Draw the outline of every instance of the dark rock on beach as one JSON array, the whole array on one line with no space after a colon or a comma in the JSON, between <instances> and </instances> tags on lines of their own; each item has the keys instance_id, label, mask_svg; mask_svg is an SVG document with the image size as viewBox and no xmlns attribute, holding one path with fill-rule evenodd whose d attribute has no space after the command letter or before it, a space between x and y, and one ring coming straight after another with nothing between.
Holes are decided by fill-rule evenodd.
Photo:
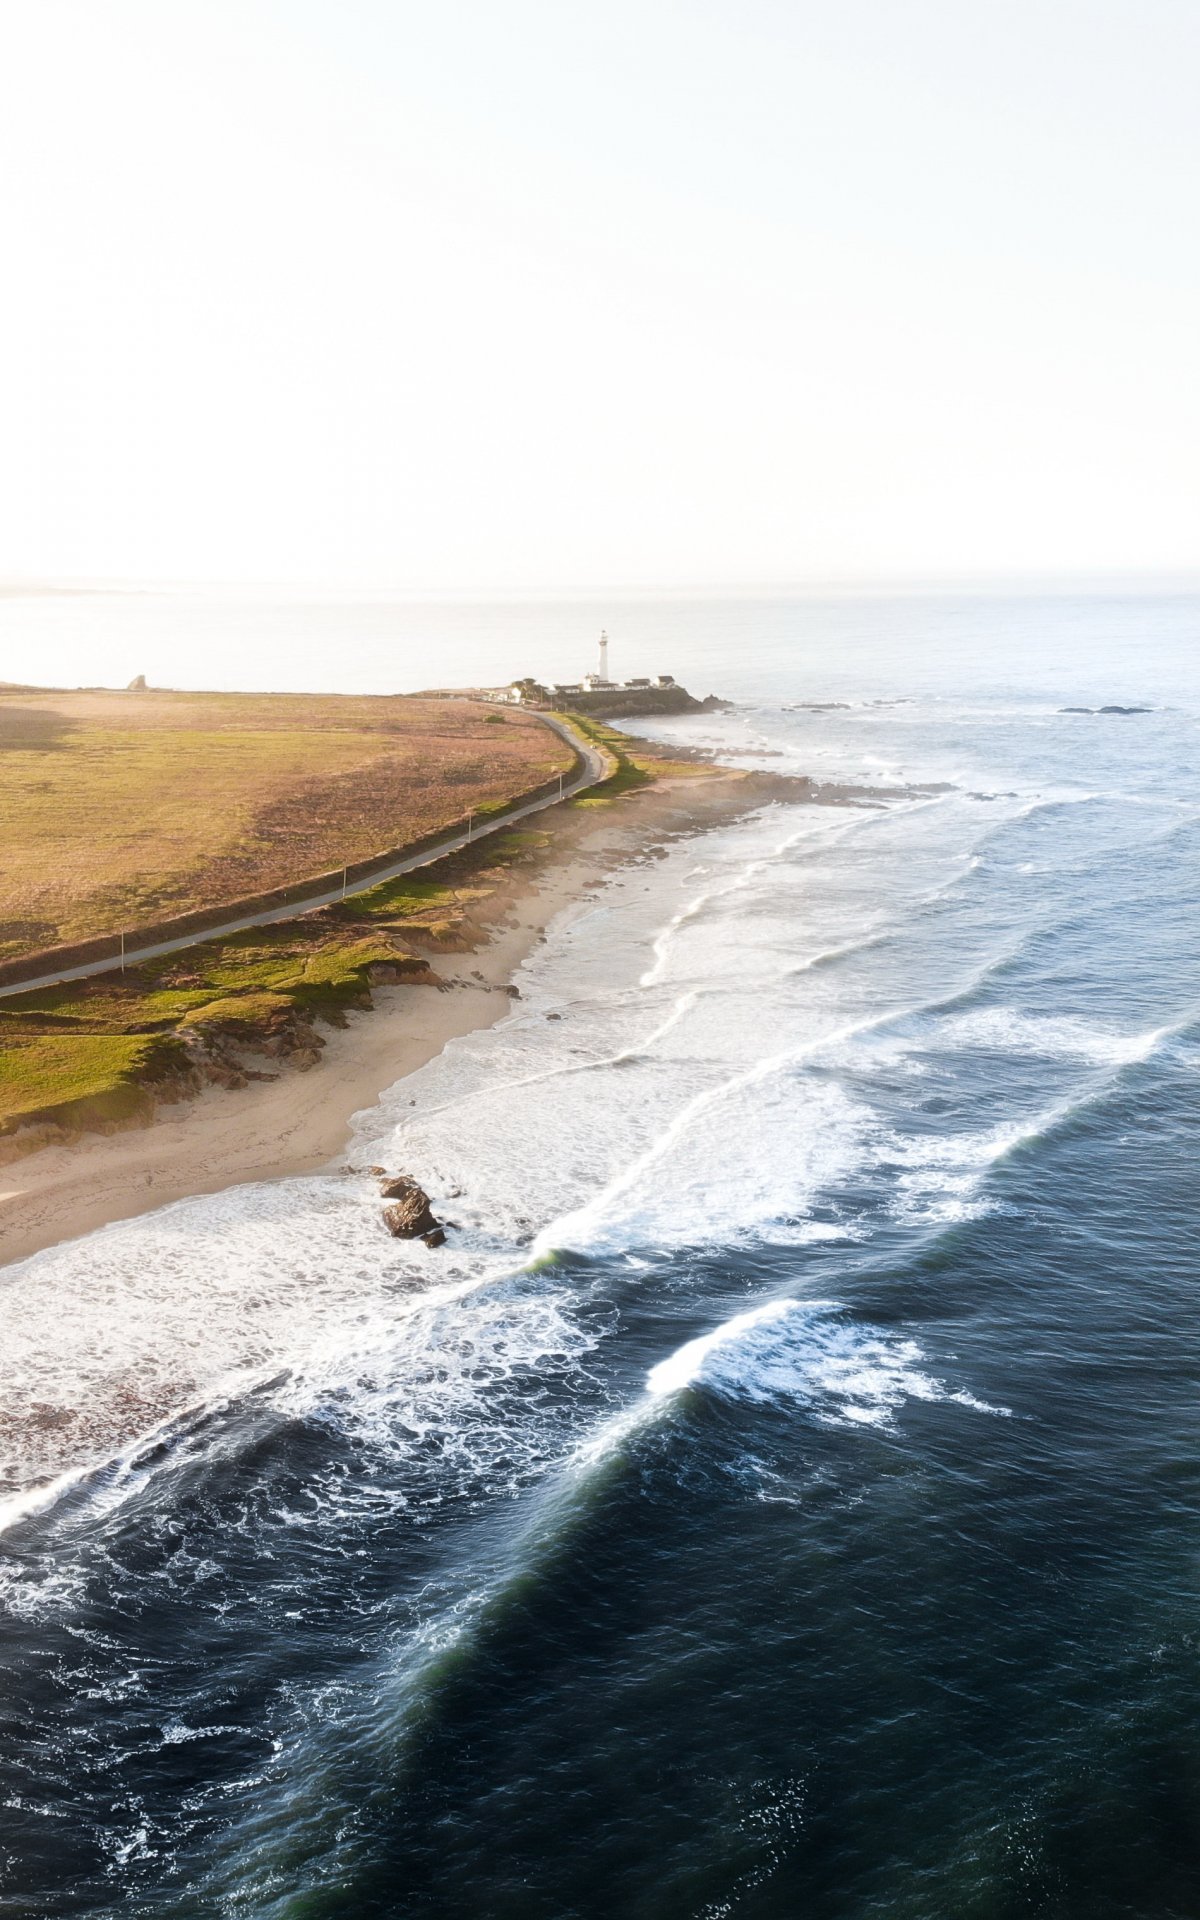
<instances>
[{"instance_id":1,"label":"dark rock on beach","mask_svg":"<svg viewBox=\"0 0 1200 1920\"><path fill-rule=\"evenodd\" d=\"M386 1200L397 1200L409 1197L412 1193L423 1194L423 1190L412 1177L405 1175L388 1176L384 1169L377 1169L382 1177L380 1189L381 1197Z\"/></svg>"},{"instance_id":2,"label":"dark rock on beach","mask_svg":"<svg viewBox=\"0 0 1200 1920\"><path fill-rule=\"evenodd\" d=\"M423 1238L437 1230L434 1218L426 1200L414 1195L387 1206L384 1210L384 1222L393 1237L408 1239Z\"/></svg>"},{"instance_id":3,"label":"dark rock on beach","mask_svg":"<svg viewBox=\"0 0 1200 1920\"><path fill-rule=\"evenodd\" d=\"M393 1237L412 1239L423 1238L428 1245L442 1245L445 1236L433 1214L428 1196L416 1181L407 1176L399 1176L384 1181L381 1187L382 1197L391 1203L384 1210L384 1221Z\"/></svg>"}]
</instances>

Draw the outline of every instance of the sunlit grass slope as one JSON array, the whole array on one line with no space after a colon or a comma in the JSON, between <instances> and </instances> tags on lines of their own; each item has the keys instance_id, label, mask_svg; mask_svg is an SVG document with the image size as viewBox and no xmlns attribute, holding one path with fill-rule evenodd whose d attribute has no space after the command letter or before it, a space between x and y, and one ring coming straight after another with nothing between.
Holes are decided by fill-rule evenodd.
<instances>
[{"instance_id":1,"label":"sunlit grass slope","mask_svg":"<svg viewBox=\"0 0 1200 1920\"><path fill-rule=\"evenodd\" d=\"M528 713L495 715L465 701L405 697L0 691L0 957L123 929L296 881L450 826L470 808L493 809L571 763L568 749Z\"/></svg>"},{"instance_id":2,"label":"sunlit grass slope","mask_svg":"<svg viewBox=\"0 0 1200 1920\"><path fill-rule=\"evenodd\" d=\"M430 981L425 955L431 951L463 951L479 936L472 916L518 864L525 864L547 845L549 832L536 830L504 832L436 863L425 876L387 882L334 908L202 944L129 969L0 999L0 1165L7 1157L4 1141L33 1120L78 1130L149 1117L163 1084L189 1064L188 1044L219 1032L252 1050L289 1018L338 1023L348 1011L369 1005L373 979Z\"/></svg>"}]
</instances>

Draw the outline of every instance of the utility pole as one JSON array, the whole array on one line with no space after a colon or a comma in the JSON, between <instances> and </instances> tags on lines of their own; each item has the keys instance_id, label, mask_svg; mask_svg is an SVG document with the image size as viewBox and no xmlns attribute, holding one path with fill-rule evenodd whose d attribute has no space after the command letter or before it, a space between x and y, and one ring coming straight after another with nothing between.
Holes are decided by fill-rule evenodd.
<instances>
[{"instance_id":1,"label":"utility pole","mask_svg":"<svg viewBox=\"0 0 1200 1920\"><path fill-rule=\"evenodd\" d=\"M120 935L120 970L123 975L126 969L125 954L125 934L123 930Z\"/></svg>"},{"instance_id":2,"label":"utility pole","mask_svg":"<svg viewBox=\"0 0 1200 1920\"><path fill-rule=\"evenodd\" d=\"M348 867L344 866L343 871L343 879L341 893L342 903L346 900L347 895L348 875Z\"/></svg>"},{"instance_id":3,"label":"utility pole","mask_svg":"<svg viewBox=\"0 0 1200 1920\"><path fill-rule=\"evenodd\" d=\"M469 809L467 819L467 841L470 845L472 838L473 814L473 809Z\"/></svg>"}]
</instances>

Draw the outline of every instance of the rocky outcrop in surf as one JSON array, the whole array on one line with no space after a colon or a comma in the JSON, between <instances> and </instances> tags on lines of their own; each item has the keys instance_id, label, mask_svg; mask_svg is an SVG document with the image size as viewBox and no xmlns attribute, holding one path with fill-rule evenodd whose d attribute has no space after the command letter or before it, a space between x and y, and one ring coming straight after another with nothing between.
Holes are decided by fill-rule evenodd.
<instances>
[{"instance_id":1,"label":"rocky outcrop in surf","mask_svg":"<svg viewBox=\"0 0 1200 1920\"><path fill-rule=\"evenodd\" d=\"M429 1197L421 1186L409 1176L399 1175L383 1179L380 1189L382 1198L390 1203L384 1210L384 1222L393 1237L405 1239L422 1239L427 1246L436 1247L445 1243L445 1232L433 1214Z\"/></svg>"}]
</instances>

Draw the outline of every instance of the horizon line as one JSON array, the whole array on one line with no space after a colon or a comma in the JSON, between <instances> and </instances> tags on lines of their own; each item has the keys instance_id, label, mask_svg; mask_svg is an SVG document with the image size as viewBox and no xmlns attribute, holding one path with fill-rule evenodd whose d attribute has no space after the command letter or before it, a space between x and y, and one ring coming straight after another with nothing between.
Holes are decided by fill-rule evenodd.
<instances>
[{"instance_id":1,"label":"horizon line","mask_svg":"<svg viewBox=\"0 0 1200 1920\"><path fill-rule=\"evenodd\" d=\"M469 604L507 602L577 602L649 599L730 599L967 592L1107 590L1122 585L1164 591L1200 590L1200 564L1194 567L1124 567L916 573L836 574L776 580L633 583L579 583L571 585L407 586L387 582L220 577L0 576L0 599L105 595L121 596L186 594L273 595L311 599L324 597Z\"/></svg>"}]
</instances>

